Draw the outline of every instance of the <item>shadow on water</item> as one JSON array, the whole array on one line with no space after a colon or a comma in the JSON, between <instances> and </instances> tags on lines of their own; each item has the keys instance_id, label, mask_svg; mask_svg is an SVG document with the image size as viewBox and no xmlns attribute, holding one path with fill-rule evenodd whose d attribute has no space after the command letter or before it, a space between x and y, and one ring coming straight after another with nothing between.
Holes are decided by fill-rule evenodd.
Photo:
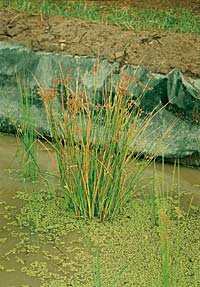
<instances>
[{"instance_id":1,"label":"shadow on water","mask_svg":"<svg viewBox=\"0 0 200 287\"><path fill-rule=\"evenodd\" d=\"M0 134L0 221L1 231L0 246L1 244L0 259L0 265L1 279L4 284L0 286L30 286L34 287L38 286L42 283L49 282L55 277L63 278L72 276L74 271L80 268L82 258L87 255L82 239L81 235L72 228L70 232L62 236L62 242L59 242L60 239L54 240L38 233L33 233L26 227L21 228L16 224L15 217L22 205L23 201L15 197L17 191L24 191L24 183L22 179L19 175L20 163L20 150L19 145L15 137ZM181 167L174 173L174 169L173 165L165 165L164 170L164 185L169 187L174 184L182 194L181 199L182 204L187 209L190 204L200 206L200 170ZM39 162L42 170L52 171L54 167L49 159L48 153L40 148L39 152ZM143 186L148 185L152 178L154 173L154 166L152 165L145 171ZM160 177L160 182L163 174L162 166L157 164L157 173ZM27 183L25 189L31 190L32 184Z\"/></svg>"}]
</instances>

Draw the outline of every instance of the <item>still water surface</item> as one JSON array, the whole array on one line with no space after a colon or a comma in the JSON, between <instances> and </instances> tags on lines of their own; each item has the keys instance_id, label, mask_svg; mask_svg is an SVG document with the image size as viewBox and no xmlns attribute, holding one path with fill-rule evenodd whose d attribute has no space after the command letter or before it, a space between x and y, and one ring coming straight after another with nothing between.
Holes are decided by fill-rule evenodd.
<instances>
[{"instance_id":1,"label":"still water surface","mask_svg":"<svg viewBox=\"0 0 200 287\"><path fill-rule=\"evenodd\" d=\"M61 256L60 251L51 244L40 239L37 234L33 234L24 228L19 232L23 232L18 236L19 227L11 224L12 218L6 218L7 211L6 206L13 205L19 210L22 204L22 202L18 199L13 198L17 191L23 191L24 185L22 181L13 180L15 173L12 172L20 168L20 149L16 137L0 134L0 215L0 223L1 235L0 243L1 247L0 256L0 265L1 279L4 284L0 286L27 286L34 286L32 287L40 286L40 282L37 276L32 277L21 271L24 265L28 264L33 261L41 261L47 264L48 269L53 271L57 268L51 260L47 260L44 254L51 254L51 256ZM182 167L178 169L174 177L174 169L173 165L165 165L164 170L164 184L167 190L173 185L173 181L175 181L175 185L181 194L186 194L181 197L182 204L186 210L191 203L196 206L200 206L200 170ZM44 170L53 171L53 166L46 150L40 148L38 150L40 166ZM79 239L79 234L72 232L66 236L65 241L71 246L80 246ZM143 181L144 186L150 181L154 172L154 168L153 165L146 170ZM28 247L30 242L35 245L36 251L30 253ZM157 164L157 173L162 177L163 173L161 165ZM75 252L67 251L67 257L73 261L74 253ZM17 250L18 254L15 251L15 246L24 246ZM31 189L31 185L26 187ZM16 210L12 212L17 212Z\"/></svg>"}]
</instances>

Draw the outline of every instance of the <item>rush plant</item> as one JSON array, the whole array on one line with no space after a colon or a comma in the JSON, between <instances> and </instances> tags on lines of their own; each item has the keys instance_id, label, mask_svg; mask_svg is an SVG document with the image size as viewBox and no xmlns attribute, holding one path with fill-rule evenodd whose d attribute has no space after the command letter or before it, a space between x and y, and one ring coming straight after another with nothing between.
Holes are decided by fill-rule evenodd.
<instances>
[{"instance_id":1,"label":"rush plant","mask_svg":"<svg viewBox=\"0 0 200 287\"><path fill-rule=\"evenodd\" d=\"M68 206L74 210L76 216L90 219L94 218L98 218L102 221L113 218L123 205L133 191L141 177L144 169L148 164L151 158L146 161L145 165L141 165L137 170L133 170L127 175L126 167L130 161L138 161L139 154L136 156L137 149L141 150L143 133L150 122L149 117L147 119L142 117L142 111L135 102L130 101L126 94L126 90L128 83L128 79L123 77L120 82L115 88L115 96L110 92L102 96L101 104L96 103L97 95L89 95L86 90L82 93L77 87L75 93L70 89L67 80L58 81L54 88L45 89L40 86L40 95L44 105L51 132L52 144L56 154L60 187L63 193ZM98 73L97 69L94 73ZM133 146L133 139L135 143Z\"/></svg>"}]
</instances>

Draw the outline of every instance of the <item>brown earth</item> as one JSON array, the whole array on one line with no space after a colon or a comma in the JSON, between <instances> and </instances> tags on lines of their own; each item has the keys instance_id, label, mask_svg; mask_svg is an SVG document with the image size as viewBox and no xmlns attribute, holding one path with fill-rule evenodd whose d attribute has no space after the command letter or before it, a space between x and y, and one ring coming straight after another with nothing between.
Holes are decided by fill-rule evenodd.
<instances>
[{"instance_id":1,"label":"brown earth","mask_svg":"<svg viewBox=\"0 0 200 287\"><path fill-rule=\"evenodd\" d=\"M143 66L155 72L165 74L174 68L179 68L184 74L196 78L200 78L200 37L190 34L161 31L145 31L139 32L112 25L108 23L98 23L75 19L66 19L58 15L52 16L25 15L23 13L7 9L0 9L0 41L18 42L26 45L36 51L43 51L76 55L98 56L106 56L112 61L117 60L123 64L125 63ZM131 1L137 3L142 1Z\"/></svg>"}]
</instances>

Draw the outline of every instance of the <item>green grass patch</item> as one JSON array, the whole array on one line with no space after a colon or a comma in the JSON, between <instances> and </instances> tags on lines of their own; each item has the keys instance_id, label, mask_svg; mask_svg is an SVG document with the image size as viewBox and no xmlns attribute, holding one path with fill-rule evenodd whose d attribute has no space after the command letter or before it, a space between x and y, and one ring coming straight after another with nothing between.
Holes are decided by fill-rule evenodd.
<instances>
[{"instance_id":1,"label":"green grass patch","mask_svg":"<svg viewBox=\"0 0 200 287\"><path fill-rule=\"evenodd\" d=\"M124 27L128 29L139 30L153 29L160 30L173 31L185 33L192 33L198 35L200 34L200 17L192 13L186 8L164 10L151 8L151 9L123 8L112 7L95 5L90 3L83 3L80 1L52 1L48 0L40 1L28 1L22 0L6 1L4 0L1 5L12 8L31 14L35 14L61 15L67 18L77 18L92 21L97 21L105 22L105 21Z\"/></svg>"}]
</instances>

